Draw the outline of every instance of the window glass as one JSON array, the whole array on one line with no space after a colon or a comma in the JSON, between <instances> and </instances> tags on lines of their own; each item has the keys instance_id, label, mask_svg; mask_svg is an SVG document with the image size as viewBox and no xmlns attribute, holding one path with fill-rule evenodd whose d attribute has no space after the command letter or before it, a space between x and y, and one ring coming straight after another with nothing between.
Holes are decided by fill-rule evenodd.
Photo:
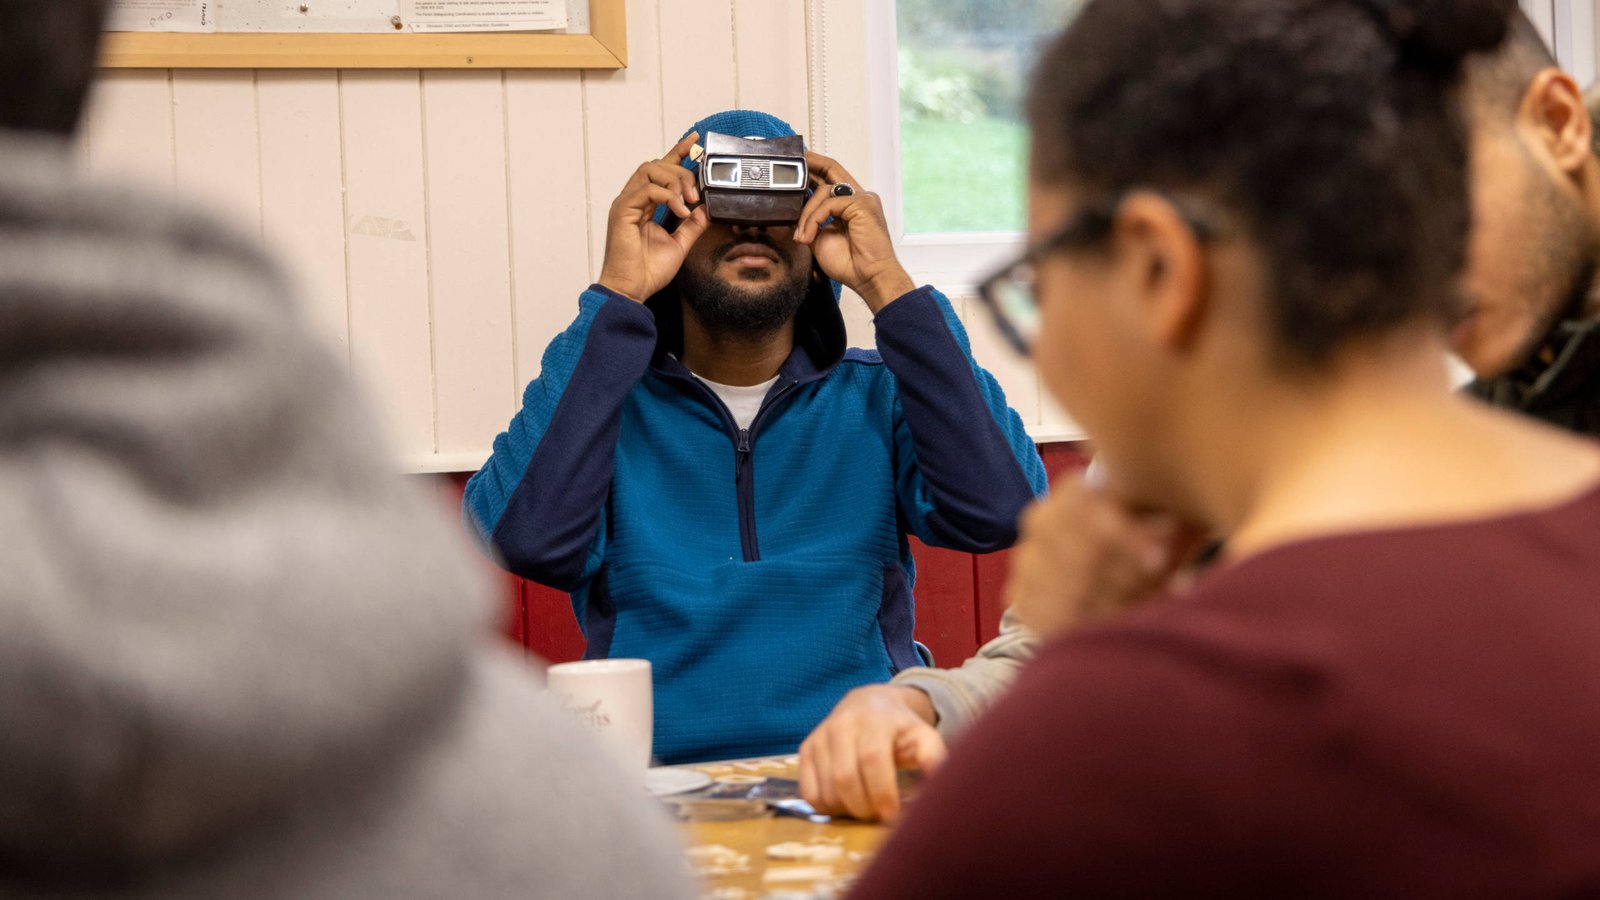
<instances>
[{"instance_id":1,"label":"window glass","mask_svg":"<svg viewBox=\"0 0 1600 900\"><path fill-rule=\"evenodd\" d=\"M906 233L1021 231L1025 224L1026 131L1022 118L1028 75L1042 45L1070 20L1085 0L896 0L903 205Z\"/></svg>"}]
</instances>

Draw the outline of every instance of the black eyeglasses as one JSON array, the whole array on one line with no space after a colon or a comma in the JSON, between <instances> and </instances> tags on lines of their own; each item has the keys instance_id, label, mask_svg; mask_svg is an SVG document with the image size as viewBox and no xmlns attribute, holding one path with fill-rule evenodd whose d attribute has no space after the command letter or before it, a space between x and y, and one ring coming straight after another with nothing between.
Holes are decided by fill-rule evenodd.
<instances>
[{"instance_id":1,"label":"black eyeglasses","mask_svg":"<svg viewBox=\"0 0 1600 900\"><path fill-rule=\"evenodd\" d=\"M1036 265L1042 258L1060 250L1086 246L1102 240L1111 233L1118 212L1127 195L1122 193L1104 203L1080 210L1056 231L1026 248L1020 257L995 272L980 284L979 293L1000 331L1018 354L1028 356L1039 332L1040 318L1036 288ZM1207 219L1177 208L1200 241L1211 240L1218 229Z\"/></svg>"}]
</instances>

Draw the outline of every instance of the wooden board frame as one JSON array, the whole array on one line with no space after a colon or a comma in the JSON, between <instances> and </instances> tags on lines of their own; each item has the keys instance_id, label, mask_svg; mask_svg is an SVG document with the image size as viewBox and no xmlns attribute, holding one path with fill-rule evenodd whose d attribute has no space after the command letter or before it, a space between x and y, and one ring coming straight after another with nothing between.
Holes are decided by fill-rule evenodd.
<instances>
[{"instance_id":1,"label":"wooden board frame","mask_svg":"<svg viewBox=\"0 0 1600 900\"><path fill-rule=\"evenodd\" d=\"M313 34L301 33L201 34L108 32L101 65L108 68L383 69L507 69L530 68L577 69L618 69L627 67L625 0L590 0L590 34Z\"/></svg>"}]
</instances>

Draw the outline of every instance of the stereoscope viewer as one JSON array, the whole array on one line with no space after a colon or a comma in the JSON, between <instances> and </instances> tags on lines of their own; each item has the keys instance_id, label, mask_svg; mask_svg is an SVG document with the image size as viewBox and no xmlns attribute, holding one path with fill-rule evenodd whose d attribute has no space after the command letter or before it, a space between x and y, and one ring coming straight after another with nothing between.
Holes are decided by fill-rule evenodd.
<instances>
[{"instance_id":1,"label":"stereoscope viewer","mask_svg":"<svg viewBox=\"0 0 1600 900\"><path fill-rule=\"evenodd\" d=\"M788 225L796 222L805 205L809 179L803 137L744 138L711 132L704 137L704 154L699 163L698 185L709 215L714 220L732 224L764 226Z\"/></svg>"}]
</instances>

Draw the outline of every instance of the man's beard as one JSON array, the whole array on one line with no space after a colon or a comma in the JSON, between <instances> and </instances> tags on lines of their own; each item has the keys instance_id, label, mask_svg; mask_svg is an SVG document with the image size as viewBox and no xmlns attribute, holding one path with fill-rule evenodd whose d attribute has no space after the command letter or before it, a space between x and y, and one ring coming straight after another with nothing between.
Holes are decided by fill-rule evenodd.
<instances>
[{"instance_id":1,"label":"man's beard","mask_svg":"<svg viewBox=\"0 0 1600 900\"><path fill-rule=\"evenodd\" d=\"M740 337L761 337L777 331L792 320L804 302L809 285L810 271L794 267L792 257L769 243L746 239L739 243L761 243L782 256L791 275L785 281L772 280L769 269L767 279L747 277L740 279L748 286L735 286L709 272L702 272L686 264L673 280L679 296L706 329L712 333ZM713 265L720 263L735 244L729 243L712 254Z\"/></svg>"},{"instance_id":2,"label":"man's beard","mask_svg":"<svg viewBox=\"0 0 1600 900\"><path fill-rule=\"evenodd\" d=\"M1537 312L1537 327L1527 337L1518 358L1540 370L1539 352L1554 336L1562 321L1585 318L1590 313L1596 287L1595 281L1600 272L1600 231L1584 209L1546 181L1540 181L1541 188L1528 202L1538 204L1546 215L1550 239L1541 242L1543 251L1532 271L1526 290L1530 296L1545 298Z\"/></svg>"}]
</instances>

